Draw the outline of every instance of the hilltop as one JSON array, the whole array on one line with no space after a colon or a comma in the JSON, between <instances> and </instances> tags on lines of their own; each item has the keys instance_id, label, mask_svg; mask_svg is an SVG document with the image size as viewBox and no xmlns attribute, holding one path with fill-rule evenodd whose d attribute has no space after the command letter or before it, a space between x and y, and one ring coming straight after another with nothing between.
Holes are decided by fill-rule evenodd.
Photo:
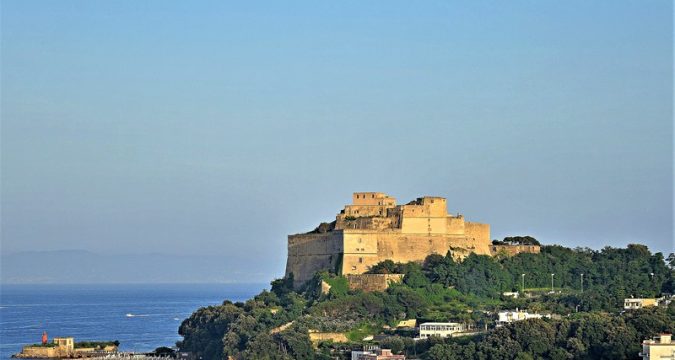
<instances>
[{"instance_id":1,"label":"hilltop","mask_svg":"<svg viewBox=\"0 0 675 360\"><path fill-rule=\"evenodd\" d=\"M390 260L373 266L372 272L399 272L403 274L403 283L392 285L383 292L367 292L345 288L343 276L327 271L318 272L300 289L294 287L292 278L274 280L271 291L265 291L244 303L225 302L221 305L199 309L181 324L179 332L185 339L178 343L181 350L194 352L210 359L228 358L241 359L269 358L276 359L317 359L343 358L349 349L375 342L399 352L427 359L477 358L485 359L572 358L616 359L636 357L642 340L660 332L675 330L675 304L621 313L623 299L630 296L651 297L673 292L675 256L671 254L666 260L661 253L652 254L644 245L630 245L626 248L605 248L599 251L584 248L572 249L550 244L536 254L526 253L513 256L470 254L459 261L450 251L445 255L430 255L422 262L396 263ZM398 323L410 319L425 321L456 321L486 330L472 337L440 339L436 338L414 341L410 330L396 328ZM501 309L516 308L559 315L552 318L522 321L498 328L494 327L495 313ZM332 337L338 341L313 341L319 334L341 334ZM529 295L514 299L502 293L522 290ZM327 292L321 290L322 280L337 284ZM580 281L581 273L585 274L583 292ZM550 291L552 273L553 277L554 291Z\"/></svg>"}]
</instances>

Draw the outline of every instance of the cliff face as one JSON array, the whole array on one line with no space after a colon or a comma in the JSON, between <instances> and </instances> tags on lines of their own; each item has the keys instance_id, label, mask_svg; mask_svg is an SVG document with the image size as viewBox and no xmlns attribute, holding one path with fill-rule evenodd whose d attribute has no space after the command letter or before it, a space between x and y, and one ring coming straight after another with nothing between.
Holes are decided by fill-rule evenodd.
<instances>
[{"instance_id":1,"label":"cliff face","mask_svg":"<svg viewBox=\"0 0 675 360\"><path fill-rule=\"evenodd\" d=\"M396 205L396 200L383 193L354 193L352 204L346 206L336 217L335 223L309 233L288 236L288 257L286 271L286 276L293 272L296 285L300 285L310 279L317 270L329 270L341 274L360 274L366 272L372 266L387 259L397 262L422 261L429 255L435 253L444 255L450 250L460 258L471 253L490 255L490 232L489 225L464 221L463 215L452 216L447 213L446 199L439 197L422 197L404 205Z\"/></svg>"}]
</instances>

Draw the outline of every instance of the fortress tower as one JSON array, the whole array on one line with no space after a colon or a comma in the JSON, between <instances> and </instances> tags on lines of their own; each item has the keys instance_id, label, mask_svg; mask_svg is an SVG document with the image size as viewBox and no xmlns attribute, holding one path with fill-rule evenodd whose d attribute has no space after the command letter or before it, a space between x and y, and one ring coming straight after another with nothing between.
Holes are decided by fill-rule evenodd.
<instances>
[{"instance_id":1,"label":"fortress tower","mask_svg":"<svg viewBox=\"0 0 675 360\"><path fill-rule=\"evenodd\" d=\"M363 274L372 266L387 259L397 262L422 261L429 255L434 253L444 255L450 250L458 257L463 257L471 253L490 255L490 225L465 221L462 215L448 215L446 199L441 197L424 196L404 205L396 205L396 199L380 192L359 192L352 195L352 203L348 205L336 216L336 220L329 224L322 224L314 230L308 233L288 236L288 256L286 270L286 276L293 272L296 286L301 285L311 278L316 271L329 270L341 274Z\"/></svg>"}]
</instances>

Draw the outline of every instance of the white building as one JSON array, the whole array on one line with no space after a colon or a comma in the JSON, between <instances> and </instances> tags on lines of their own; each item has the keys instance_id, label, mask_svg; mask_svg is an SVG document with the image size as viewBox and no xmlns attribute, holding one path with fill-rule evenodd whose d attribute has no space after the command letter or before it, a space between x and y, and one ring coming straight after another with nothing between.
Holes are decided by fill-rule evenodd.
<instances>
[{"instance_id":1,"label":"white building","mask_svg":"<svg viewBox=\"0 0 675 360\"><path fill-rule=\"evenodd\" d=\"M666 296L662 296L659 300L657 304L658 306L667 307L668 307L670 303L672 303L675 299L675 295L668 295Z\"/></svg>"},{"instance_id":2,"label":"white building","mask_svg":"<svg viewBox=\"0 0 675 360\"><path fill-rule=\"evenodd\" d=\"M405 360L405 355L394 355L390 349L384 349L374 348L370 350L356 351L351 351L351 359L354 360Z\"/></svg>"},{"instance_id":3,"label":"white building","mask_svg":"<svg viewBox=\"0 0 675 360\"><path fill-rule=\"evenodd\" d=\"M381 349L376 345L364 345L362 350L352 350L351 353L351 360L359 360L360 355L370 354L374 354L377 350Z\"/></svg>"},{"instance_id":4,"label":"white building","mask_svg":"<svg viewBox=\"0 0 675 360\"><path fill-rule=\"evenodd\" d=\"M516 299L519 297L519 292L515 291L517 292L504 292L501 294L505 297L517 298Z\"/></svg>"},{"instance_id":5,"label":"white building","mask_svg":"<svg viewBox=\"0 0 675 360\"><path fill-rule=\"evenodd\" d=\"M529 313L526 311L516 309L515 311L500 311L498 314L498 319L495 325L498 327L508 323L530 319L540 319L545 317L550 319L551 315L545 315L534 313Z\"/></svg>"},{"instance_id":6,"label":"white building","mask_svg":"<svg viewBox=\"0 0 675 360\"><path fill-rule=\"evenodd\" d=\"M419 339L425 339L431 336L447 337L460 332L465 331L466 328L464 324L456 323L429 322L420 324L419 329Z\"/></svg>"},{"instance_id":7,"label":"white building","mask_svg":"<svg viewBox=\"0 0 675 360\"><path fill-rule=\"evenodd\" d=\"M372 354L372 352L371 351L359 350L361 351L353 350L351 352L351 360L359 360L359 358L361 355L368 354Z\"/></svg>"},{"instance_id":8,"label":"white building","mask_svg":"<svg viewBox=\"0 0 675 360\"><path fill-rule=\"evenodd\" d=\"M672 341L672 334L662 334L651 340L646 340L642 342L642 352L638 355L644 360L667 360L665 359L675 360L675 342Z\"/></svg>"},{"instance_id":9,"label":"white building","mask_svg":"<svg viewBox=\"0 0 675 360\"><path fill-rule=\"evenodd\" d=\"M624 310L631 310L640 309L644 307L648 307L657 306L660 299L654 298L625 298L624 303Z\"/></svg>"}]
</instances>

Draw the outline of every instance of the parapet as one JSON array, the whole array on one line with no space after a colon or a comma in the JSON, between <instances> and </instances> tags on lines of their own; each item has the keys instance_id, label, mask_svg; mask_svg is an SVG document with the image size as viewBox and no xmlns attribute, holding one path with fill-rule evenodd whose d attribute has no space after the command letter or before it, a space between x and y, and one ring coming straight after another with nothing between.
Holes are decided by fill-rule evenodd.
<instances>
[{"instance_id":1,"label":"parapet","mask_svg":"<svg viewBox=\"0 0 675 360\"><path fill-rule=\"evenodd\" d=\"M375 206L396 206L396 199L384 193L380 192L354 192L352 198L352 205Z\"/></svg>"}]
</instances>

